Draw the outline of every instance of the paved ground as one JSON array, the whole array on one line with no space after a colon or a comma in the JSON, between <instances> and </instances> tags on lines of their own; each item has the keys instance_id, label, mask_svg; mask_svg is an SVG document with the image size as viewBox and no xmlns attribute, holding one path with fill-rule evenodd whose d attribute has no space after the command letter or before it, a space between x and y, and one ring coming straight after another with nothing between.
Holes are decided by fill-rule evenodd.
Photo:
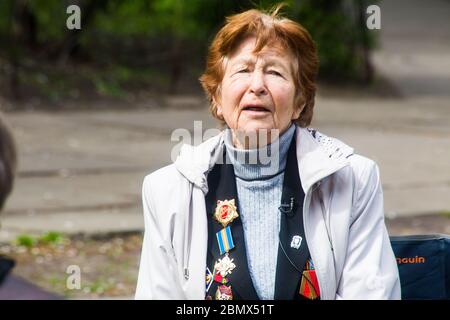
<instances>
[{"instance_id":1,"label":"paved ground","mask_svg":"<svg viewBox=\"0 0 450 320\"><path fill-rule=\"evenodd\" d=\"M178 108L117 111L29 112L8 113L5 118L11 123L18 143L20 159L19 174L14 192L3 214L0 241L11 239L21 233L37 233L54 230L70 233L86 232L91 233L132 230L142 230L143 226L140 199L141 181L146 174L170 162L171 150L179 142L169 139L176 128L194 129L193 120L202 120L204 129L216 126L201 98L194 98L197 108L191 109L193 98L180 97L176 104ZM440 214L450 211L450 19L450 1L407 1L382 1L382 48L373 56L377 69L400 93L400 98L366 96L360 93L331 95L319 93L315 118L313 125L325 133L337 137L351 145L360 153L374 159L380 165L385 197L386 217Z\"/></svg>"}]
</instances>

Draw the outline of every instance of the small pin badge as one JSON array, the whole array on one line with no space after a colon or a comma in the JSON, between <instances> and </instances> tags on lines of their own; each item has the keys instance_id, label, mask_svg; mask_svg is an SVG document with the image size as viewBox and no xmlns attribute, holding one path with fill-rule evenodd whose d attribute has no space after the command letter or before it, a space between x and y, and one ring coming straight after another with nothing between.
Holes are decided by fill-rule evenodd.
<instances>
[{"instance_id":1,"label":"small pin badge","mask_svg":"<svg viewBox=\"0 0 450 320\"><path fill-rule=\"evenodd\" d=\"M206 293L208 292L210 288L212 283L213 283L213 275L207 266L206 271L206 275L205 279L206 283Z\"/></svg>"},{"instance_id":2,"label":"small pin badge","mask_svg":"<svg viewBox=\"0 0 450 320\"><path fill-rule=\"evenodd\" d=\"M301 245L302 241L302 237L298 235L297 235L293 236L293 237L291 241L291 248L299 249Z\"/></svg>"}]
</instances>

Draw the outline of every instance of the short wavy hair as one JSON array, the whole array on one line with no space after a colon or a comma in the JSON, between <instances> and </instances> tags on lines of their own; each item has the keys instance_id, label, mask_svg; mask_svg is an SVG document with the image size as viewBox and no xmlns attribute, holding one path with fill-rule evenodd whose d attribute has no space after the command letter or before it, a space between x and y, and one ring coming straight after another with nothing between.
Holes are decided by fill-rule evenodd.
<instances>
[{"instance_id":1,"label":"short wavy hair","mask_svg":"<svg viewBox=\"0 0 450 320\"><path fill-rule=\"evenodd\" d=\"M295 72L294 76L296 91L295 105L299 108L303 107L301 114L295 121L300 127L307 127L312 122L316 88L316 78L319 64L316 46L308 31L298 23L281 16L279 12L282 6L278 6L267 12L255 9L250 10L227 17L225 25L217 33L208 50L206 69L199 79L202 86L208 98L212 115L224 125L225 120L217 115L217 106L215 101L220 93L220 85L224 75L226 58L231 55L241 42L249 36L256 36L255 54L259 52L267 45L280 45L284 49L290 50L295 58Z\"/></svg>"},{"instance_id":2,"label":"short wavy hair","mask_svg":"<svg viewBox=\"0 0 450 320\"><path fill-rule=\"evenodd\" d=\"M6 200L12 189L15 175L17 161L16 156L16 149L14 141L12 136L9 130L0 115L0 210L2 209Z\"/></svg>"}]
</instances>

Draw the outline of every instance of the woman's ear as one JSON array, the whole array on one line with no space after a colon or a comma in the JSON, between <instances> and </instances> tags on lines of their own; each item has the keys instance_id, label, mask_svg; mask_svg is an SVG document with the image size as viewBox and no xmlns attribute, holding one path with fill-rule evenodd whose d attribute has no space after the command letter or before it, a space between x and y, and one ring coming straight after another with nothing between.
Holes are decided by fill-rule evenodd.
<instances>
[{"instance_id":1,"label":"woman's ear","mask_svg":"<svg viewBox=\"0 0 450 320\"><path fill-rule=\"evenodd\" d=\"M212 99L212 103L214 104L216 110L216 114L219 119L223 120L223 112L222 107L219 100L216 96L217 95L213 95Z\"/></svg>"},{"instance_id":2,"label":"woman's ear","mask_svg":"<svg viewBox=\"0 0 450 320\"><path fill-rule=\"evenodd\" d=\"M299 118L302 110L303 110L304 106L300 107L297 107L294 111L292 115L292 119L290 120L295 120Z\"/></svg>"},{"instance_id":3,"label":"woman's ear","mask_svg":"<svg viewBox=\"0 0 450 320\"><path fill-rule=\"evenodd\" d=\"M222 120L223 118L223 112L222 108L220 104L216 104L216 110L217 110L216 112L217 116L221 118Z\"/></svg>"},{"instance_id":4,"label":"woman's ear","mask_svg":"<svg viewBox=\"0 0 450 320\"><path fill-rule=\"evenodd\" d=\"M295 120L299 118L305 106L305 104L300 94L295 98L294 107L294 109L291 120Z\"/></svg>"}]
</instances>

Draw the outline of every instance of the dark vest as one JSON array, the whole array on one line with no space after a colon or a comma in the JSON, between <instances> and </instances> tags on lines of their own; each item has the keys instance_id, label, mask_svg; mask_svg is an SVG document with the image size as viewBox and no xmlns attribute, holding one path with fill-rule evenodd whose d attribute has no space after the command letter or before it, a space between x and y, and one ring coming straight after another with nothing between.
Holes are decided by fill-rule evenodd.
<instances>
[{"instance_id":1,"label":"dark vest","mask_svg":"<svg viewBox=\"0 0 450 320\"><path fill-rule=\"evenodd\" d=\"M279 243L277 261L274 300L281 300L306 299L298 293L302 276L302 272L310 255L304 232L303 219L303 211L304 193L302 188L297 163L295 136L289 148L284 176L280 208L281 212ZM235 199L236 206L240 215L239 199L237 195L236 180L233 166L230 161L226 161L226 148L224 147L223 164L215 164L208 176L208 185L209 191L205 198L208 226L208 240L207 267L213 271L215 261L222 257L216 238L216 233L224 227L213 217L216 207L217 200L228 200ZM229 257L233 259L236 267L227 278L232 288L233 299L254 300L259 299L249 273L243 227L241 218L239 217L229 224L231 228L235 247L229 253ZM291 247L291 241L296 234L302 238L301 244L298 249ZM219 283L213 282L207 293L214 298Z\"/></svg>"}]
</instances>

